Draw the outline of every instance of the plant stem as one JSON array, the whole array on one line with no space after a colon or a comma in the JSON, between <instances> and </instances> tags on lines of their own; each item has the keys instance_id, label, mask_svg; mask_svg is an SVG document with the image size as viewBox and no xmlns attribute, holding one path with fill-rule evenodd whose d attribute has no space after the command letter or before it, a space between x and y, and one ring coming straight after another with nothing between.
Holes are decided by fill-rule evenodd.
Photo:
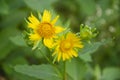
<instances>
[{"instance_id":1,"label":"plant stem","mask_svg":"<svg viewBox=\"0 0 120 80\"><path fill-rule=\"evenodd\" d=\"M64 68L63 75L63 80L66 80L66 61L64 61L64 66L63 64Z\"/></svg>"}]
</instances>

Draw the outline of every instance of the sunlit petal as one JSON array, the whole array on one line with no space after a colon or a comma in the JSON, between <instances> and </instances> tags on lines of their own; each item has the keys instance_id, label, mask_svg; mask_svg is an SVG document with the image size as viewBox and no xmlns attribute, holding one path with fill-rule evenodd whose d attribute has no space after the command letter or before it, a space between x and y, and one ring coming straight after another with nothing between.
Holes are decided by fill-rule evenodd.
<instances>
[{"instance_id":1,"label":"sunlit petal","mask_svg":"<svg viewBox=\"0 0 120 80\"><path fill-rule=\"evenodd\" d=\"M43 42L44 40L44 45L48 47L48 48L52 48L54 45L53 38L49 38L49 39L44 38Z\"/></svg>"},{"instance_id":2,"label":"sunlit petal","mask_svg":"<svg viewBox=\"0 0 120 80\"><path fill-rule=\"evenodd\" d=\"M49 11L45 10L44 11L42 19L42 22L50 22L51 17L51 13Z\"/></svg>"},{"instance_id":3,"label":"sunlit petal","mask_svg":"<svg viewBox=\"0 0 120 80\"><path fill-rule=\"evenodd\" d=\"M30 34L29 39L32 41L37 41L41 39L41 37L37 34Z\"/></svg>"},{"instance_id":4,"label":"sunlit petal","mask_svg":"<svg viewBox=\"0 0 120 80\"><path fill-rule=\"evenodd\" d=\"M55 33L59 33L65 30L64 28L59 26L55 26Z\"/></svg>"},{"instance_id":5,"label":"sunlit petal","mask_svg":"<svg viewBox=\"0 0 120 80\"><path fill-rule=\"evenodd\" d=\"M79 55L73 50L70 51L73 56L77 57Z\"/></svg>"}]
</instances>

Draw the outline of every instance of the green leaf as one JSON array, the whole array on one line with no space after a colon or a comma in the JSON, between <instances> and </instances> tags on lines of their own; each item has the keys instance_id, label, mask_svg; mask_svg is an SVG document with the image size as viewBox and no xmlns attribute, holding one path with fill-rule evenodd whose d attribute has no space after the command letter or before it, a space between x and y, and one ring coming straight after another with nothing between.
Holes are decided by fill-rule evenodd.
<instances>
[{"instance_id":1,"label":"green leaf","mask_svg":"<svg viewBox=\"0 0 120 80\"><path fill-rule=\"evenodd\" d=\"M38 80L40 79L36 79L32 77L26 76L27 75L20 74L16 72L14 72L13 77L12 79L15 80ZM10 78L11 78L11 77L10 76Z\"/></svg>"},{"instance_id":2,"label":"green leaf","mask_svg":"<svg viewBox=\"0 0 120 80\"><path fill-rule=\"evenodd\" d=\"M84 45L84 48L79 52L79 56L82 60L87 61L92 61L91 57L91 53L93 53L103 44L100 42L94 42L96 43L88 44L88 43Z\"/></svg>"},{"instance_id":3,"label":"green leaf","mask_svg":"<svg viewBox=\"0 0 120 80\"><path fill-rule=\"evenodd\" d=\"M37 80L34 78L32 78L28 76L24 75L21 74L14 71L13 66L15 66L17 64L22 64L20 65L27 64L28 64L28 61L24 58L24 54L21 54L21 52L12 52L12 54L8 55L10 56L6 58L2 64L1 64L4 71L6 75L9 75L7 77L13 80Z\"/></svg>"},{"instance_id":4,"label":"green leaf","mask_svg":"<svg viewBox=\"0 0 120 80\"><path fill-rule=\"evenodd\" d=\"M96 51L99 47L100 46L103 44L100 42L94 42L96 43L86 44L85 43L83 50L81 50L80 54L90 54Z\"/></svg>"},{"instance_id":5,"label":"green leaf","mask_svg":"<svg viewBox=\"0 0 120 80\"><path fill-rule=\"evenodd\" d=\"M79 56L80 58L86 62L91 62L92 60L92 58L90 54L83 54Z\"/></svg>"},{"instance_id":6,"label":"green leaf","mask_svg":"<svg viewBox=\"0 0 120 80\"><path fill-rule=\"evenodd\" d=\"M79 52L79 56L82 60L87 61L92 61L91 56L91 54L95 52L96 50L97 52L97 50L100 46L105 44L111 41L111 39L107 39L109 40L102 40L101 42L87 43L85 44L83 49L80 51Z\"/></svg>"},{"instance_id":7,"label":"green leaf","mask_svg":"<svg viewBox=\"0 0 120 80\"><path fill-rule=\"evenodd\" d=\"M21 46L25 46L26 47L27 46L24 40L22 35L18 35L14 37L10 37L10 40L16 45Z\"/></svg>"},{"instance_id":8,"label":"green leaf","mask_svg":"<svg viewBox=\"0 0 120 80\"><path fill-rule=\"evenodd\" d=\"M114 67L112 68L106 68L103 70L102 79L105 80L119 80L120 78L120 68L116 68Z\"/></svg>"},{"instance_id":9,"label":"green leaf","mask_svg":"<svg viewBox=\"0 0 120 80\"><path fill-rule=\"evenodd\" d=\"M47 65L43 64L44 65L30 65L32 66L26 65L18 65L14 67L15 71L29 76L34 77L38 79L49 80L61 80L60 76L59 76L51 65Z\"/></svg>"},{"instance_id":10,"label":"green leaf","mask_svg":"<svg viewBox=\"0 0 120 80\"><path fill-rule=\"evenodd\" d=\"M86 72L86 68L87 68L84 62L82 62L82 59L81 61L78 57L77 59L73 59L69 62L66 63L66 68L68 75L70 75L73 79L71 80L83 80L83 76L84 77Z\"/></svg>"},{"instance_id":11,"label":"green leaf","mask_svg":"<svg viewBox=\"0 0 120 80\"><path fill-rule=\"evenodd\" d=\"M34 10L43 11L45 9L51 9L52 5L52 3L53 3L57 0L24 0L24 1L27 5L29 7Z\"/></svg>"},{"instance_id":12,"label":"green leaf","mask_svg":"<svg viewBox=\"0 0 120 80\"><path fill-rule=\"evenodd\" d=\"M7 72L5 73L9 75L14 73L13 68L11 68L17 64L28 64L27 60L24 60L26 59L22 56L18 56L14 55L11 56L10 54L9 58L8 56L5 62L4 60L4 63L2 65L4 69L5 72ZM16 54L17 54L17 53L16 52ZM15 56L17 57L14 57Z\"/></svg>"}]
</instances>

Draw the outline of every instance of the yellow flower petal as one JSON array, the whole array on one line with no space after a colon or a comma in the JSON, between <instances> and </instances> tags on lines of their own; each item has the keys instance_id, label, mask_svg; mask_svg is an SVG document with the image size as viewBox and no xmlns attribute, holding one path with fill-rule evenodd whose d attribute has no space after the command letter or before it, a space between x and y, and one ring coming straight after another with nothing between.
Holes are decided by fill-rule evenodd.
<instances>
[{"instance_id":1,"label":"yellow flower petal","mask_svg":"<svg viewBox=\"0 0 120 80\"><path fill-rule=\"evenodd\" d=\"M55 33L59 33L65 30L64 28L59 26L55 26Z\"/></svg>"},{"instance_id":2,"label":"yellow flower petal","mask_svg":"<svg viewBox=\"0 0 120 80\"><path fill-rule=\"evenodd\" d=\"M68 54L70 57L71 59L73 57L72 53L68 52Z\"/></svg>"},{"instance_id":3,"label":"yellow flower petal","mask_svg":"<svg viewBox=\"0 0 120 80\"><path fill-rule=\"evenodd\" d=\"M64 62L65 60L65 54L63 52L62 56Z\"/></svg>"},{"instance_id":4,"label":"yellow flower petal","mask_svg":"<svg viewBox=\"0 0 120 80\"><path fill-rule=\"evenodd\" d=\"M28 20L32 23L39 23L39 21L31 12L31 16L27 18L29 19Z\"/></svg>"},{"instance_id":5,"label":"yellow flower petal","mask_svg":"<svg viewBox=\"0 0 120 80\"><path fill-rule=\"evenodd\" d=\"M82 48L85 47L81 44L75 44L74 46L78 48Z\"/></svg>"},{"instance_id":6,"label":"yellow flower petal","mask_svg":"<svg viewBox=\"0 0 120 80\"><path fill-rule=\"evenodd\" d=\"M29 39L32 41L37 41L41 39L41 37L37 34L30 34Z\"/></svg>"},{"instance_id":7,"label":"yellow flower petal","mask_svg":"<svg viewBox=\"0 0 120 80\"><path fill-rule=\"evenodd\" d=\"M73 56L77 57L79 55L73 50L70 51Z\"/></svg>"},{"instance_id":8,"label":"yellow flower petal","mask_svg":"<svg viewBox=\"0 0 120 80\"><path fill-rule=\"evenodd\" d=\"M28 22L28 27L31 27L29 28L35 29L40 23L40 21L34 16L33 16L32 12L30 17L28 17L28 20L31 22Z\"/></svg>"},{"instance_id":9,"label":"yellow flower petal","mask_svg":"<svg viewBox=\"0 0 120 80\"><path fill-rule=\"evenodd\" d=\"M65 57L66 59L70 59L71 57L67 54L65 52Z\"/></svg>"},{"instance_id":10,"label":"yellow flower petal","mask_svg":"<svg viewBox=\"0 0 120 80\"><path fill-rule=\"evenodd\" d=\"M42 22L50 22L51 16L50 12L46 10L44 10L43 17L42 18Z\"/></svg>"},{"instance_id":11,"label":"yellow flower petal","mask_svg":"<svg viewBox=\"0 0 120 80\"><path fill-rule=\"evenodd\" d=\"M53 24L54 25L58 19L59 17L60 16L56 16L51 22L51 24Z\"/></svg>"},{"instance_id":12,"label":"yellow flower petal","mask_svg":"<svg viewBox=\"0 0 120 80\"><path fill-rule=\"evenodd\" d=\"M28 23L28 27L34 29L36 29L37 25L30 23Z\"/></svg>"},{"instance_id":13,"label":"yellow flower petal","mask_svg":"<svg viewBox=\"0 0 120 80\"><path fill-rule=\"evenodd\" d=\"M70 40L74 38L74 40L77 39L76 35L70 32L71 33L67 34L66 39L70 39Z\"/></svg>"},{"instance_id":14,"label":"yellow flower petal","mask_svg":"<svg viewBox=\"0 0 120 80\"><path fill-rule=\"evenodd\" d=\"M48 48L52 48L54 46L53 42L53 38L47 38L49 39L44 38L43 42L44 40L44 45L48 47Z\"/></svg>"}]
</instances>

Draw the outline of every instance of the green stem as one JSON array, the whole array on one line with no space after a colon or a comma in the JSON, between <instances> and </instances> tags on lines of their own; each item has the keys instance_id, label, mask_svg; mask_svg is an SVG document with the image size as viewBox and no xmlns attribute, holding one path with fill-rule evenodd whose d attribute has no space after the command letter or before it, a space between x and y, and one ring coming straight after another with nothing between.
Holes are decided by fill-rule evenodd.
<instances>
[{"instance_id":1,"label":"green stem","mask_svg":"<svg viewBox=\"0 0 120 80\"><path fill-rule=\"evenodd\" d=\"M45 55L44 54L39 48L40 53L44 56L49 63L53 65L49 58Z\"/></svg>"},{"instance_id":2,"label":"green stem","mask_svg":"<svg viewBox=\"0 0 120 80\"><path fill-rule=\"evenodd\" d=\"M56 65L52 63L52 61L45 55L44 54L39 48L40 53L46 58L46 59L53 67L59 75L61 77L62 76Z\"/></svg>"},{"instance_id":3,"label":"green stem","mask_svg":"<svg viewBox=\"0 0 120 80\"><path fill-rule=\"evenodd\" d=\"M63 76L63 80L66 80L66 61L64 61L64 67Z\"/></svg>"}]
</instances>

